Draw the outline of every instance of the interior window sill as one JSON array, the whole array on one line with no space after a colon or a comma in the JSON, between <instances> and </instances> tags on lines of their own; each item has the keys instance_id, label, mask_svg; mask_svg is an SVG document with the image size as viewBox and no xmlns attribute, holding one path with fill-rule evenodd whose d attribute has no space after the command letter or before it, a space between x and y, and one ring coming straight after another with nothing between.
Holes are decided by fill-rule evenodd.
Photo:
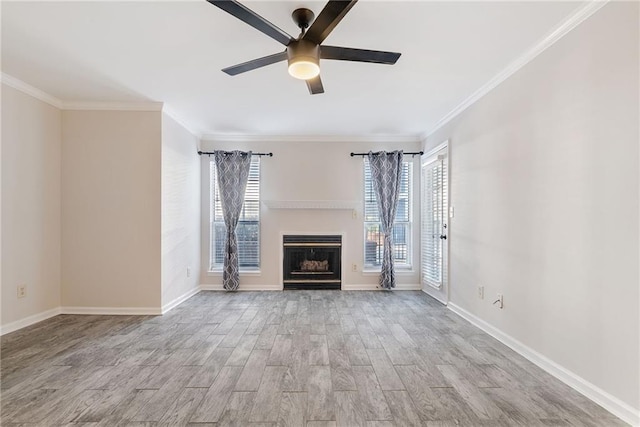
<instances>
[{"instance_id":1,"label":"interior window sill","mask_svg":"<svg viewBox=\"0 0 640 427\"><path fill-rule=\"evenodd\" d=\"M415 270L408 268L410 269L402 269L396 268L395 270L395 274L398 275L411 275L415 273ZM375 276L380 275L381 270L363 270L362 275L365 276Z\"/></svg>"},{"instance_id":2,"label":"interior window sill","mask_svg":"<svg viewBox=\"0 0 640 427\"><path fill-rule=\"evenodd\" d=\"M240 270L240 276L261 276L261 270L248 270L246 271ZM211 270L207 272L207 276L211 276L218 277L223 275L223 271L221 270Z\"/></svg>"}]
</instances>

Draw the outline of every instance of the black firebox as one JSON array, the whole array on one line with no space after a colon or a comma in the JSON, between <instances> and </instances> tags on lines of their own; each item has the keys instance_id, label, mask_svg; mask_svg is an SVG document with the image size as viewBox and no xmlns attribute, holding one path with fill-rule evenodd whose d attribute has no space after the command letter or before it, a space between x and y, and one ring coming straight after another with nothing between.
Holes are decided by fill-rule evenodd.
<instances>
[{"instance_id":1,"label":"black firebox","mask_svg":"<svg viewBox=\"0 0 640 427\"><path fill-rule=\"evenodd\" d=\"M341 251L342 237L338 235L284 235L283 240L283 279L284 289L341 289Z\"/></svg>"}]
</instances>

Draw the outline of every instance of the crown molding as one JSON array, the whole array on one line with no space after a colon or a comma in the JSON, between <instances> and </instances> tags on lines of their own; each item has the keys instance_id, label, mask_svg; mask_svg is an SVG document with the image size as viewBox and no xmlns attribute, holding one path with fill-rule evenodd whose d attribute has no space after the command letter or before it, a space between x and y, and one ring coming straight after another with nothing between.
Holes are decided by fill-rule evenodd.
<instances>
[{"instance_id":1,"label":"crown molding","mask_svg":"<svg viewBox=\"0 0 640 427\"><path fill-rule=\"evenodd\" d=\"M193 126L191 125L185 120L174 110L165 103L162 108L162 112L168 116L189 132L196 138L200 140L202 136L202 132L198 130Z\"/></svg>"},{"instance_id":2,"label":"crown molding","mask_svg":"<svg viewBox=\"0 0 640 427\"><path fill-rule=\"evenodd\" d=\"M62 110L106 111L161 111L165 113L199 139L202 132L197 132L183 120L171 109L161 102L105 102L63 101L17 78L3 72L0 75L2 83Z\"/></svg>"},{"instance_id":3,"label":"crown molding","mask_svg":"<svg viewBox=\"0 0 640 427\"><path fill-rule=\"evenodd\" d=\"M159 102L94 102L72 101L64 101L62 104L62 110L73 110L96 111L144 111L157 112L162 111L163 103Z\"/></svg>"},{"instance_id":4,"label":"crown molding","mask_svg":"<svg viewBox=\"0 0 640 427\"><path fill-rule=\"evenodd\" d=\"M248 134L205 134L201 136L201 141L216 142L220 143L225 142L296 142L301 143L305 142L340 143L374 143L378 142L385 143L420 143L421 139L419 134L402 135L386 135L382 134L360 135L270 135Z\"/></svg>"},{"instance_id":5,"label":"crown molding","mask_svg":"<svg viewBox=\"0 0 640 427\"><path fill-rule=\"evenodd\" d=\"M569 16L558 26L526 51L499 73L478 89L439 120L432 129L424 133L420 139L424 141L484 96L522 68L543 52L550 47L607 4L610 0L592 0Z\"/></svg>"},{"instance_id":6,"label":"crown molding","mask_svg":"<svg viewBox=\"0 0 640 427\"><path fill-rule=\"evenodd\" d=\"M0 74L2 83L62 110L84 110L95 111L99 110L106 111L162 111L163 103L159 102L95 102L73 101L64 101L13 76L3 72Z\"/></svg>"},{"instance_id":7,"label":"crown molding","mask_svg":"<svg viewBox=\"0 0 640 427\"><path fill-rule=\"evenodd\" d=\"M3 72L0 75L2 83L31 96L37 99L53 106L59 109L63 109L63 101L23 81Z\"/></svg>"}]
</instances>

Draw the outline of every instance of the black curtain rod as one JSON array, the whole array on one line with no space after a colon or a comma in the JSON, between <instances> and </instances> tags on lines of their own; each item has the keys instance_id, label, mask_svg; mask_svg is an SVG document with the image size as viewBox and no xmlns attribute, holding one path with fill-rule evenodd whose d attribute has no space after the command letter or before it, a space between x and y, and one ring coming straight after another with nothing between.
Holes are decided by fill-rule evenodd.
<instances>
[{"instance_id":1,"label":"black curtain rod","mask_svg":"<svg viewBox=\"0 0 640 427\"><path fill-rule=\"evenodd\" d=\"M403 155L409 155L413 156L418 155L422 155L425 153L422 151L418 152L404 152ZM350 153L351 157L358 156L368 156L369 153L352 153L354 152Z\"/></svg>"},{"instance_id":2,"label":"black curtain rod","mask_svg":"<svg viewBox=\"0 0 640 427\"><path fill-rule=\"evenodd\" d=\"M273 153L269 152L270 153L264 153L252 152L252 155L257 156L262 156L273 157ZM209 155L216 154L213 152L206 152L198 151L198 154L201 155ZM233 152L227 151L225 151L225 154L229 154Z\"/></svg>"}]
</instances>

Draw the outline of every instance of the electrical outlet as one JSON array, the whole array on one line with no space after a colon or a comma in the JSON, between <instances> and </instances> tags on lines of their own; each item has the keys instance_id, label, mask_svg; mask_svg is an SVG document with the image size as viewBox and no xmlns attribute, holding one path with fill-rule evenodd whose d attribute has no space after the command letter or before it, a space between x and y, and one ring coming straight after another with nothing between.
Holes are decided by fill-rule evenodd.
<instances>
[{"instance_id":1,"label":"electrical outlet","mask_svg":"<svg viewBox=\"0 0 640 427\"><path fill-rule=\"evenodd\" d=\"M352 272L356 272L358 271L358 267L356 263L353 263L352 266Z\"/></svg>"},{"instance_id":2,"label":"electrical outlet","mask_svg":"<svg viewBox=\"0 0 640 427\"><path fill-rule=\"evenodd\" d=\"M187 278L191 277L191 269L192 268L188 267L186 269L186 274Z\"/></svg>"},{"instance_id":3,"label":"electrical outlet","mask_svg":"<svg viewBox=\"0 0 640 427\"><path fill-rule=\"evenodd\" d=\"M478 286L478 298L482 300L483 298L484 300L484 286Z\"/></svg>"},{"instance_id":4,"label":"electrical outlet","mask_svg":"<svg viewBox=\"0 0 640 427\"><path fill-rule=\"evenodd\" d=\"M17 288L17 296L18 298L22 298L26 297L26 286L24 283L23 285L19 285Z\"/></svg>"}]
</instances>

